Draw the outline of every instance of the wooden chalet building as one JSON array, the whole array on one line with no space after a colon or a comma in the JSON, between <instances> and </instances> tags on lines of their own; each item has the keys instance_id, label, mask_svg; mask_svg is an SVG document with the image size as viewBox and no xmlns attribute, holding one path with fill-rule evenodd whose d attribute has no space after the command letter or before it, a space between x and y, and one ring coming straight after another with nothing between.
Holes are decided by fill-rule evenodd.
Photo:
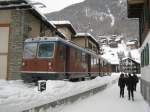
<instances>
[{"instance_id":1,"label":"wooden chalet building","mask_svg":"<svg viewBox=\"0 0 150 112\"><path fill-rule=\"evenodd\" d=\"M129 73L133 74L134 73L136 74L140 74L140 63L138 61L131 59L133 58L125 57L127 58L123 58L121 64L122 62L122 68L125 73Z\"/></svg>"},{"instance_id":2,"label":"wooden chalet building","mask_svg":"<svg viewBox=\"0 0 150 112\"><path fill-rule=\"evenodd\" d=\"M149 55L150 35L150 0L128 0L128 17L131 18L139 18L139 34L140 38L139 43L140 41L141 55L141 92L147 102L150 104L150 68L149 57L150 59Z\"/></svg>"},{"instance_id":3,"label":"wooden chalet building","mask_svg":"<svg viewBox=\"0 0 150 112\"><path fill-rule=\"evenodd\" d=\"M59 31L63 34L65 38L63 39L69 40L73 40L71 39L75 36L73 35L76 35L76 32L73 26L70 21L48 21L53 24L54 24Z\"/></svg>"},{"instance_id":4,"label":"wooden chalet building","mask_svg":"<svg viewBox=\"0 0 150 112\"><path fill-rule=\"evenodd\" d=\"M97 53L99 53L99 43L98 42L91 34L87 33L77 33L72 39L72 41L76 43L84 48L94 51Z\"/></svg>"},{"instance_id":5,"label":"wooden chalet building","mask_svg":"<svg viewBox=\"0 0 150 112\"><path fill-rule=\"evenodd\" d=\"M33 5L29 3L25 0L0 0L0 79L19 79L20 77L20 67L22 63L22 59L23 43L25 39L30 37L49 36L55 36L57 35L64 38L64 37L57 29L53 24L49 23L49 21L32 6Z\"/></svg>"}]
</instances>

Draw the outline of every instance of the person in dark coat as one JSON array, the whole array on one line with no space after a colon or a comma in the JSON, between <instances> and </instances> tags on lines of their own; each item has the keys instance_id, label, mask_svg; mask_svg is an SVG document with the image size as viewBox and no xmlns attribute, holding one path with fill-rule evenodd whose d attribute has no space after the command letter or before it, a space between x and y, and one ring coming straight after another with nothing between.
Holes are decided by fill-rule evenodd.
<instances>
[{"instance_id":1,"label":"person in dark coat","mask_svg":"<svg viewBox=\"0 0 150 112\"><path fill-rule=\"evenodd\" d=\"M127 88L127 83L128 75L126 73L124 77L125 77L125 85Z\"/></svg>"},{"instance_id":2,"label":"person in dark coat","mask_svg":"<svg viewBox=\"0 0 150 112\"><path fill-rule=\"evenodd\" d=\"M139 82L139 80L136 74L133 74L134 82L134 91L136 91L136 87L138 82Z\"/></svg>"},{"instance_id":3,"label":"person in dark coat","mask_svg":"<svg viewBox=\"0 0 150 112\"><path fill-rule=\"evenodd\" d=\"M121 74L118 81L118 85L120 88L120 97L124 97L124 93L125 83L125 79L124 74Z\"/></svg>"},{"instance_id":4,"label":"person in dark coat","mask_svg":"<svg viewBox=\"0 0 150 112\"><path fill-rule=\"evenodd\" d=\"M127 84L128 96L129 101L132 96L132 98L133 102L134 100L134 80L133 75L132 77L130 73L129 76L127 80Z\"/></svg>"}]
</instances>

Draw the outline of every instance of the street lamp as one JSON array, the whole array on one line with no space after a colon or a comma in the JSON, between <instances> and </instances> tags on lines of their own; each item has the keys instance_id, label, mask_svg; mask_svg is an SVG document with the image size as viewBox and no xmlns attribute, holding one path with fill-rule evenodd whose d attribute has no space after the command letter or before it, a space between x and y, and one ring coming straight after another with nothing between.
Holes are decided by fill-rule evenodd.
<instances>
[{"instance_id":1,"label":"street lamp","mask_svg":"<svg viewBox=\"0 0 150 112\"><path fill-rule=\"evenodd\" d=\"M2 1L0 2L0 9L13 9L13 8L16 8L17 9L17 8L21 8L21 9L24 8L25 9L27 8L27 9L34 8L32 6L34 6L34 5L40 5L40 8L45 8L46 6L46 5L40 2L33 2L33 3L32 2L30 3L28 1L27 3L22 2L21 4L13 3L13 4L9 4L10 3L3 5L3 2L5 2L5 1ZM2 3L2 4L1 4Z\"/></svg>"},{"instance_id":2,"label":"street lamp","mask_svg":"<svg viewBox=\"0 0 150 112\"><path fill-rule=\"evenodd\" d=\"M40 2L32 2L34 3L30 3L28 4L32 6L33 5L41 5L40 8L45 8L46 6L46 5Z\"/></svg>"}]
</instances>

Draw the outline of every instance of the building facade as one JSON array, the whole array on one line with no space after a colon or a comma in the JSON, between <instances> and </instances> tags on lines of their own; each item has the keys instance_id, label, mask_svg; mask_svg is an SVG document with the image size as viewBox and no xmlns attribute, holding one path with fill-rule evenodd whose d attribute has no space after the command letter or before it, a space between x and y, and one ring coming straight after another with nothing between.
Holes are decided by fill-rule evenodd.
<instances>
[{"instance_id":1,"label":"building facade","mask_svg":"<svg viewBox=\"0 0 150 112\"><path fill-rule=\"evenodd\" d=\"M121 64L122 62L122 68L125 73L129 73L134 74L132 73L139 74L140 74L140 63L128 57L127 58L123 58Z\"/></svg>"},{"instance_id":2,"label":"building facade","mask_svg":"<svg viewBox=\"0 0 150 112\"><path fill-rule=\"evenodd\" d=\"M149 52L150 36L150 0L128 0L128 17L131 18L139 18L139 33L140 41L139 39L141 50L141 92L145 100L150 104L150 77L149 72L150 74L150 69L149 58L150 58L149 54L150 50Z\"/></svg>"}]
</instances>

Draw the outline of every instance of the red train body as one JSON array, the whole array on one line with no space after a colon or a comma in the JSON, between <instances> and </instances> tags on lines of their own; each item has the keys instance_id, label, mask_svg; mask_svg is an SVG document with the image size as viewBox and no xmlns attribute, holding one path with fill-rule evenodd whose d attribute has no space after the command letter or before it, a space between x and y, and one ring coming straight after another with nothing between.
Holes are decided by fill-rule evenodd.
<instances>
[{"instance_id":1,"label":"red train body","mask_svg":"<svg viewBox=\"0 0 150 112\"><path fill-rule=\"evenodd\" d=\"M97 54L87 50L73 43L66 40L64 40L58 37L40 37L42 38L28 39L26 40L24 46L24 50L21 69L23 81L24 80L28 82L31 82L39 80L54 80L58 79L60 80L64 79L73 80L84 80L86 76L87 77L93 78L104 73L111 72L111 68L110 68L107 63L105 67L104 65L100 63L101 59Z\"/></svg>"}]
</instances>

